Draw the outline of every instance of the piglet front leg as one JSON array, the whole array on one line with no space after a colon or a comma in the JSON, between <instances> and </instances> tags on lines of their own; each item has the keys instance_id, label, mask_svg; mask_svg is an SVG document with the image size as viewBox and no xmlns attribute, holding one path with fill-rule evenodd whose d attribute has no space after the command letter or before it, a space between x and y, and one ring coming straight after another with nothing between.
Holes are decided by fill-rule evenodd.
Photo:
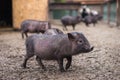
<instances>
[{"instance_id":1,"label":"piglet front leg","mask_svg":"<svg viewBox=\"0 0 120 80\"><path fill-rule=\"evenodd\" d=\"M63 65L63 58L60 58L58 59L59 69L61 72L65 72Z\"/></svg>"},{"instance_id":2,"label":"piglet front leg","mask_svg":"<svg viewBox=\"0 0 120 80\"><path fill-rule=\"evenodd\" d=\"M67 63L65 69L67 70L71 65L72 60L72 56L68 56L70 57L66 57L68 62Z\"/></svg>"}]
</instances>

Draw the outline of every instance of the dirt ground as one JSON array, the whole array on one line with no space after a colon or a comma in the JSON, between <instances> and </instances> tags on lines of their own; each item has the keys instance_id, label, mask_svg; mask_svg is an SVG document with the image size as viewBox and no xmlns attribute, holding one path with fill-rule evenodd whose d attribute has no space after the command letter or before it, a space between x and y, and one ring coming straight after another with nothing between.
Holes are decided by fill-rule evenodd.
<instances>
[{"instance_id":1,"label":"dirt ground","mask_svg":"<svg viewBox=\"0 0 120 80\"><path fill-rule=\"evenodd\" d=\"M89 26L91 27L87 27L83 24L82 23L76 26L76 30L74 31L72 30L72 27L67 27L68 29L68 31L64 31L65 33L70 32L76 32L75 31L85 33L84 34L90 42L90 44L94 46L95 47L93 51L89 53L76 55L77 56L73 56L72 66L70 68L67 72L62 73L57 69L59 69L58 65L56 61L43 61L44 65L47 67L47 71L42 70L37 63L34 57L29 60L27 66L30 68L26 69L21 68L21 65L23 61L25 53L25 44L24 46L25 39L23 40L19 31L17 32L9 28L4 29L0 29L0 80L120 80L120 29L116 27L111 27L104 23L100 22L95 27L92 25ZM60 25L53 25L53 27L56 27L62 30L62 26Z\"/></svg>"}]
</instances>

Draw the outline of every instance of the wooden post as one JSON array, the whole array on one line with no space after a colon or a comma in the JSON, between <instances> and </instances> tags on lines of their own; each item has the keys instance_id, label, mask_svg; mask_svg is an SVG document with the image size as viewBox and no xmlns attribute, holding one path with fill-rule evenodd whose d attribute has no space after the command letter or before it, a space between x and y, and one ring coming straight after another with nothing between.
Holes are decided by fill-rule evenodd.
<instances>
[{"instance_id":1,"label":"wooden post","mask_svg":"<svg viewBox=\"0 0 120 80\"><path fill-rule=\"evenodd\" d=\"M103 15L103 11L104 9L103 2L100 7L101 7L101 10L100 14Z\"/></svg>"},{"instance_id":2,"label":"wooden post","mask_svg":"<svg viewBox=\"0 0 120 80\"><path fill-rule=\"evenodd\" d=\"M110 20L111 12L111 5L109 1L107 2L108 8L108 24L110 24Z\"/></svg>"},{"instance_id":3,"label":"wooden post","mask_svg":"<svg viewBox=\"0 0 120 80\"><path fill-rule=\"evenodd\" d=\"M117 24L116 22L117 25L115 26L119 26L120 24L120 0L117 0L116 4L117 4L116 8L117 10L117 14L116 12L117 18L117 22L116 20Z\"/></svg>"}]
</instances>

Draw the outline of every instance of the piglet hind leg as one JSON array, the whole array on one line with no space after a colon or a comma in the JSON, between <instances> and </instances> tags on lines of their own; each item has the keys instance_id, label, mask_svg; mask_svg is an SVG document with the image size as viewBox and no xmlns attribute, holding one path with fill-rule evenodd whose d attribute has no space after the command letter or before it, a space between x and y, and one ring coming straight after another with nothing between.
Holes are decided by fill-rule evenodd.
<instances>
[{"instance_id":1,"label":"piglet hind leg","mask_svg":"<svg viewBox=\"0 0 120 80\"><path fill-rule=\"evenodd\" d=\"M25 34L26 38L28 37L27 31Z\"/></svg>"},{"instance_id":2,"label":"piglet hind leg","mask_svg":"<svg viewBox=\"0 0 120 80\"><path fill-rule=\"evenodd\" d=\"M21 32L22 38L23 40L24 38L24 32Z\"/></svg>"},{"instance_id":3,"label":"piglet hind leg","mask_svg":"<svg viewBox=\"0 0 120 80\"><path fill-rule=\"evenodd\" d=\"M87 27L89 27L89 23L85 23Z\"/></svg>"},{"instance_id":4,"label":"piglet hind leg","mask_svg":"<svg viewBox=\"0 0 120 80\"><path fill-rule=\"evenodd\" d=\"M68 30L65 24L63 27L64 32L65 31L67 31Z\"/></svg>"},{"instance_id":5,"label":"piglet hind leg","mask_svg":"<svg viewBox=\"0 0 120 80\"><path fill-rule=\"evenodd\" d=\"M93 25L95 27L97 22L94 22Z\"/></svg>"},{"instance_id":6,"label":"piglet hind leg","mask_svg":"<svg viewBox=\"0 0 120 80\"><path fill-rule=\"evenodd\" d=\"M28 59L34 56L35 55L30 55L26 54L25 57L23 64L22 63L21 67L26 68L28 68L26 66Z\"/></svg>"},{"instance_id":7,"label":"piglet hind leg","mask_svg":"<svg viewBox=\"0 0 120 80\"><path fill-rule=\"evenodd\" d=\"M46 69L42 62L40 57L36 56L36 60L38 63L42 68L43 69L46 71Z\"/></svg>"},{"instance_id":8,"label":"piglet hind leg","mask_svg":"<svg viewBox=\"0 0 120 80\"><path fill-rule=\"evenodd\" d=\"M72 25L73 29L74 31L75 29L75 25Z\"/></svg>"}]
</instances>

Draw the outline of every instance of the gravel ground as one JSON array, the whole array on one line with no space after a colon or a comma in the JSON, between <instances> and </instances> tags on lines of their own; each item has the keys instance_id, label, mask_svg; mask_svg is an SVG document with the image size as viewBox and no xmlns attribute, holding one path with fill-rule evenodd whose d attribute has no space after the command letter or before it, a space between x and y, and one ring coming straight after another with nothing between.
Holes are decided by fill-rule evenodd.
<instances>
[{"instance_id":1,"label":"gravel ground","mask_svg":"<svg viewBox=\"0 0 120 80\"><path fill-rule=\"evenodd\" d=\"M102 23L98 23L95 27L92 25L89 26L91 27L87 27L83 24L80 24L76 26L76 30L75 31L79 32L83 32L90 42L95 48L94 49L92 52L86 54L82 54L75 56L73 56L72 66L70 68L67 72L62 73L57 69L59 68L57 62L55 61L43 61L46 67L47 67L47 71L42 70L37 63L34 57L29 60L27 66L29 66L29 68L27 69L22 69L20 65L22 64L24 58L25 52L25 48L24 41L26 41L22 39L21 36L20 32L16 32L9 28L4 29L0 29L0 80L120 80L120 29L116 27L109 27L108 25L101 22ZM67 27L69 31L64 31L65 33L70 32L74 32L72 29L72 27ZM62 30L62 29L61 25L53 25L53 27L56 27Z\"/></svg>"}]
</instances>

